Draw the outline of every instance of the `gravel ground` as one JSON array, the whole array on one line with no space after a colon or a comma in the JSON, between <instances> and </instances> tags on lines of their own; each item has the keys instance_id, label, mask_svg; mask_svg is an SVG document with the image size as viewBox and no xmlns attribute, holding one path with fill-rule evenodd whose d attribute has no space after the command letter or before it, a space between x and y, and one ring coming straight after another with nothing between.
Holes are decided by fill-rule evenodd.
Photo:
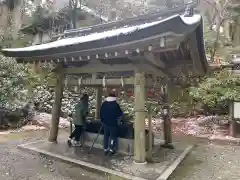
<instances>
[{"instance_id":1,"label":"gravel ground","mask_svg":"<svg viewBox=\"0 0 240 180\"><path fill-rule=\"evenodd\" d=\"M223 146L211 144L203 144L196 147L180 166L170 178L169 180L240 180L240 155L239 157L240 151L240 147L234 146Z\"/></svg>"},{"instance_id":2,"label":"gravel ground","mask_svg":"<svg viewBox=\"0 0 240 180\"><path fill-rule=\"evenodd\" d=\"M19 133L8 135L1 135L0 138L0 179L3 180L57 180L100 180L101 178L99 175L88 172L78 167L56 161L51 160L43 156L33 155L23 151L17 148L17 145L21 143L39 139L46 136L46 133L40 132L34 132L32 133Z\"/></svg>"},{"instance_id":3,"label":"gravel ground","mask_svg":"<svg viewBox=\"0 0 240 180\"><path fill-rule=\"evenodd\" d=\"M102 178L98 175L84 170L78 167L49 159L43 156L39 156L30 154L17 148L18 144L29 142L47 137L48 133L44 131L36 131L34 132L23 132L6 135L0 135L0 179L9 180L101 180ZM240 163L240 147L236 146L232 146L208 144L207 141L201 142L199 140L199 145L194 149L174 173L169 180L240 180L240 174L239 167ZM182 142L186 141L188 143L196 143L197 139L184 139Z\"/></svg>"}]
</instances>

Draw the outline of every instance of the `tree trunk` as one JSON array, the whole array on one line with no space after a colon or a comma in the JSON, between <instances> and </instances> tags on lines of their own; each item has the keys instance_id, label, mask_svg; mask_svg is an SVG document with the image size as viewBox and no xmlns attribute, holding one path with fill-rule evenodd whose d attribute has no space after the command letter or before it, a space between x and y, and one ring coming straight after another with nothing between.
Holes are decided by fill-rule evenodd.
<instances>
[{"instance_id":1,"label":"tree trunk","mask_svg":"<svg viewBox=\"0 0 240 180\"><path fill-rule=\"evenodd\" d=\"M0 22L0 28L1 26L0 32L0 36L3 37L4 37L6 30L7 32L8 24L8 20L9 12L7 6L1 6L0 9L1 7Z\"/></svg>"},{"instance_id":2,"label":"tree trunk","mask_svg":"<svg viewBox=\"0 0 240 180\"><path fill-rule=\"evenodd\" d=\"M22 24L24 3L23 0L18 0L16 4L15 2L15 6L12 12L12 31L13 29L12 35L13 39L17 39L19 36L19 32L21 28Z\"/></svg>"},{"instance_id":3,"label":"tree trunk","mask_svg":"<svg viewBox=\"0 0 240 180\"><path fill-rule=\"evenodd\" d=\"M77 19L77 12L78 4L79 0L69 0L69 4L70 14L71 23L72 27L70 27L74 29L78 28L76 27L77 21L76 23Z\"/></svg>"},{"instance_id":4,"label":"tree trunk","mask_svg":"<svg viewBox=\"0 0 240 180\"><path fill-rule=\"evenodd\" d=\"M240 44L240 17L236 17L236 20L235 29L236 27L235 32L233 38L233 42L234 46L239 46Z\"/></svg>"},{"instance_id":5,"label":"tree trunk","mask_svg":"<svg viewBox=\"0 0 240 180\"><path fill-rule=\"evenodd\" d=\"M212 62L214 62L214 58L217 50L220 37L220 34L221 22L217 22L216 30L217 32L216 39L213 45L212 51L211 54L211 58L210 58Z\"/></svg>"},{"instance_id":6,"label":"tree trunk","mask_svg":"<svg viewBox=\"0 0 240 180\"><path fill-rule=\"evenodd\" d=\"M60 65L57 69L56 85L55 90L55 99L52 111L52 115L51 126L49 140L51 142L57 142L58 133L59 125L59 120L61 112L61 106L63 94L64 84L64 76L63 67L61 66Z\"/></svg>"},{"instance_id":7,"label":"tree trunk","mask_svg":"<svg viewBox=\"0 0 240 180\"><path fill-rule=\"evenodd\" d=\"M224 23L224 32L225 36L228 40L232 39L230 37L230 24L229 20L226 20Z\"/></svg>"}]
</instances>

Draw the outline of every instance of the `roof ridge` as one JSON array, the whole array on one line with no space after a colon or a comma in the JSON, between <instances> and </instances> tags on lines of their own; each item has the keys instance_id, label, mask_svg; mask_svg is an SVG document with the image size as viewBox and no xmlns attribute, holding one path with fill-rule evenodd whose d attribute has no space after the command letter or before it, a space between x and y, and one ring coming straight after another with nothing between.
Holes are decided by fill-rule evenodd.
<instances>
[{"instance_id":1,"label":"roof ridge","mask_svg":"<svg viewBox=\"0 0 240 180\"><path fill-rule=\"evenodd\" d=\"M195 8L197 5L197 1L196 1L189 3L185 4L182 6L178 7L155 13L151 13L143 15L137 16L139 17L134 17L118 21L106 22L108 23L94 25L92 26L81 28L73 29L65 31L64 34L60 35L59 37L75 35L76 33L80 33L85 30L88 29L93 29L91 28L97 29L103 27L107 27L111 28L116 27L116 28L121 27L125 25L130 24L134 25L133 22L135 23L140 21L155 20L160 17L165 18L165 17L169 17L173 15L179 14L181 11L183 14L187 6ZM169 15L170 14L172 15Z\"/></svg>"}]
</instances>

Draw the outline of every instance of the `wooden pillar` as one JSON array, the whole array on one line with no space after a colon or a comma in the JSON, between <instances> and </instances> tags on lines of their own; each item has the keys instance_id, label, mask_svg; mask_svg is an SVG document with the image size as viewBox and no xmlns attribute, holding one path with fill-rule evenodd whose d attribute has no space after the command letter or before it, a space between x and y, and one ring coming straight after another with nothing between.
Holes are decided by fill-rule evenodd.
<instances>
[{"instance_id":1,"label":"wooden pillar","mask_svg":"<svg viewBox=\"0 0 240 180\"><path fill-rule=\"evenodd\" d=\"M147 160L148 162L152 162L152 150L153 142L153 138L152 133L153 135L152 124L152 108L151 104L149 104L148 109L148 128L149 132L148 137L148 145Z\"/></svg>"},{"instance_id":2,"label":"wooden pillar","mask_svg":"<svg viewBox=\"0 0 240 180\"><path fill-rule=\"evenodd\" d=\"M51 142L57 142L58 131L59 127L59 120L61 112L61 107L63 94L64 84L64 76L63 67L59 65L56 70L56 80L55 93L55 97L54 104L52 110L52 114L51 127L50 131L49 140Z\"/></svg>"},{"instance_id":3,"label":"wooden pillar","mask_svg":"<svg viewBox=\"0 0 240 180\"><path fill-rule=\"evenodd\" d=\"M135 113L134 130L134 162L137 163L146 163L146 157L145 130L145 114L146 116L145 107L145 74L141 72L136 72L135 75L134 93L135 97L134 106Z\"/></svg>"},{"instance_id":4,"label":"wooden pillar","mask_svg":"<svg viewBox=\"0 0 240 180\"><path fill-rule=\"evenodd\" d=\"M171 118L170 112L169 97L168 92L169 92L168 88L169 88L167 84L166 83L162 90L163 96L163 112L162 116L163 120L164 138L164 145L163 143L162 147L167 148L173 149L172 140L172 135Z\"/></svg>"},{"instance_id":5,"label":"wooden pillar","mask_svg":"<svg viewBox=\"0 0 240 180\"><path fill-rule=\"evenodd\" d=\"M97 87L96 94L96 106L95 117L96 119L100 119L100 109L102 102L102 89L100 86L98 89Z\"/></svg>"},{"instance_id":6,"label":"wooden pillar","mask_svg":"<svg viewBox=\"0 0 240 180\"><path fill-rule=\"evenodd\" d=\"M237 133L237 123L235 119L234 118L234 111L233 113L234 109L233 111L234 105L234 101L229 101L229 120L230 124L229 129L229 135L233 137L236 137Z\"/></svg>"}]
</instances>

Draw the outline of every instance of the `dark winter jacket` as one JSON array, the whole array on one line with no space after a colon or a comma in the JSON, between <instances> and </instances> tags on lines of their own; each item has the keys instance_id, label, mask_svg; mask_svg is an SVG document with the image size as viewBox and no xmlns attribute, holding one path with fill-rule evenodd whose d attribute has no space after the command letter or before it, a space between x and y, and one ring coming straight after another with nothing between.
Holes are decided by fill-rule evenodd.
<instances>
[{"instance_id":1,"label":"dark winter jacket","mask_svg":"<svg viewBox=\"0 0 240 180\"><path fill-rule=\"evenodd\" d=\"M102 105L100 110L100 114L101 122L102 122L104 126L111 127L117 127L118 125L118 121L123 115L123 113L119 105L116 101L116 98L114 97L107 97L105 101Z\"/></svg>"},{"instance_id":2,"label":"dark winter jacket","mask_svg":"<svg viewBox=\"0 0 240 180\"><path fill-rule=\"evenodd\" d=\"M86 117L88 112L88 105L81 101L80 102L76 104L75 108L75 112L73 118L73 124L76 125L81 125L81 126L85 125L86 121Z\"/></svg>"}]
</instances>

